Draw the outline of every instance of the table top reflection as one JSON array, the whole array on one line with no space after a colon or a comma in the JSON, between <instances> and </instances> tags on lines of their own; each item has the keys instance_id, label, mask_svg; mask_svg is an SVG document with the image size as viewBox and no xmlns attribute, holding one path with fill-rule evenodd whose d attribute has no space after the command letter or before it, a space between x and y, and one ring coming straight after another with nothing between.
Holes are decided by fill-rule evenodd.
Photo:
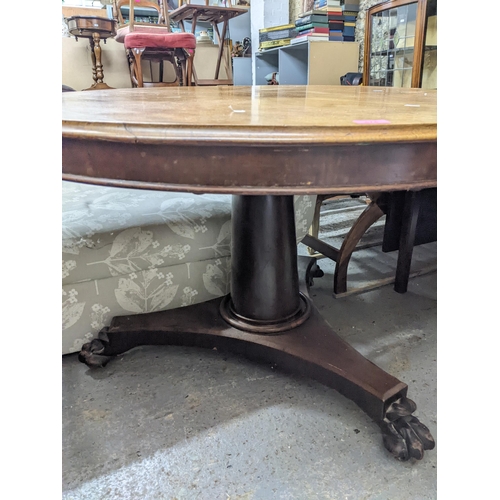
<instances>
[{"instance_id":1,"label":"table top reflection","mask_svg":"<svg viewBox=\"0 0 500 500\"><path fill-rule=\"evenodd\" d=\"M67 179L87 181L91 178L107 179L105 183L117 185L117 181L149 183L138 187L169 189L211 192L239 192L265 189L276 194L285 191L290 194L339 192L349 188L369 189L376 188L411 189L436 186L437 91L420 89L383 88L336 86L270 86L238 87L197 87L122 89L107 91L62 93L63 174ZM106 162L97 153L89 160L91 143L93 150L108 154ZM134 168L131 162L134 155L137 159ZM111 143L116 146L111 154ZM253 169L259 174L250 175Z\"/></svg>"}]
</instances>

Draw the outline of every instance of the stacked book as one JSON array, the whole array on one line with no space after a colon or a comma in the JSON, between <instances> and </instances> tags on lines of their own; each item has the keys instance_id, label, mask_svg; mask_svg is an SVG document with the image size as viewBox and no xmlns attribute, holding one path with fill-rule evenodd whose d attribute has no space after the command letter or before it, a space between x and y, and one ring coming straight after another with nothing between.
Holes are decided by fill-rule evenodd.
<instances>
[{"instance_id":1,"label":"stacked book","mask_svg":"<svg viewBox=\"0 0 500 500\"><path fill-rule=\"evenodd\" d=\"M261 29L259 31L259 50L266 50L272 48L284 46L290 44L291 40L297 36L297 32L295 24L289 24Z\"/></svg>"},{"instance_id":2,"label":"stacked book","mask_svg":"<svg viewBox=\"0 0 500 500\"><path fill-rule=\"evenodd\" d=\"M316 40L321 40L328 41L329 33L328 17L326 11L318 9L302 13L295 22L295 24L297 35L291 42L292 44L299 43L305 40L315 41Z\"/></svg>"},{"instance_id":3,"label":"stacked book","mask_svg":"<svg viewBox=\"0 0 500 500\"><path fill-rule=\"evenodd\" d=\"M354 27L356 18L352 19L352 12L356 10L356 16L359 9L359 0L314 0L313 8L323 12L327 15L329 41L354 41ZM348 9L345 8L347 4Z\"/></svg>"},{"instance_id":4,"label":"stacked book","mask_svg":"<svg viewBox=\"0 0 500 500\"><path fill-rule=\"evenodd\" d=\"M343 41L343 33L344 25L342 5L340 0L336 1L330 0L326 0L327 4L327 10L329 29L329 41Z\"/></svg>"},{"instance_id":5,"label":"stacked book","mask_svg":"<svg viewBox=\"0 0 500 500\"><path fill-rule=\"evenodd\" d=\"M355 27L356 21L359 11L359 0L344 0L342 7L343 10L342 15L344 24L343 31L343 41L355 41Z\"/></svg>"}]
</instances>

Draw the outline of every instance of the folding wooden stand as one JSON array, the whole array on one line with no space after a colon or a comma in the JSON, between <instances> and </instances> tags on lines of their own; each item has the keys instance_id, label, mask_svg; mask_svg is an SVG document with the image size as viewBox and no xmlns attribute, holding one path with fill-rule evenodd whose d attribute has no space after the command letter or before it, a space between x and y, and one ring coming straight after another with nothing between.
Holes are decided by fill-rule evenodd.
<instances>
[{"instance_id":1,"label":"folding wooden stand","mask_svg":"<svg viewBox=\"0 0 500 500\"><path fill-rule=\"evenodd\" d=\"M233 85L232 70L229 49L224 55L224 50L225 46L224 42L228 27L228 21L233 18L248 12L248 10L243 8L208 6L185 4L170 13L170 19L174 22L179 23L183 31L186 31L184 21L191 22L191 33L195 33L197 22L209 22L213 27L219 47L214 79L197 79L196 68L193 68L193 75L196 85L200 86L205 85ZM223 57L227 76L227 79L219 79L220 68ZM218 26L222 22L222 31L220 34Z\"/></svg>"}]
</instances>

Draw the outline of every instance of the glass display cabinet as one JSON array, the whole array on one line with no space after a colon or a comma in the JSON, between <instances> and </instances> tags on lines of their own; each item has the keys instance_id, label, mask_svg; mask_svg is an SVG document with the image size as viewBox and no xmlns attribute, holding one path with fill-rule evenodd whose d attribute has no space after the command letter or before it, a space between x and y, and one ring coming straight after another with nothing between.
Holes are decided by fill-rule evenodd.
<instances>
[{"instance_id":1,"label":"glass display cabinet","mask_svg":"<svg viewBox=\"0 0 500 500\"><path fill-rule=\"evenodd\" d=\"M365 34L365 46L363 76L364 85L375 86L437 88L437 0L389 0L371 7L367 12Z\"/></svg>"}]
</instances>

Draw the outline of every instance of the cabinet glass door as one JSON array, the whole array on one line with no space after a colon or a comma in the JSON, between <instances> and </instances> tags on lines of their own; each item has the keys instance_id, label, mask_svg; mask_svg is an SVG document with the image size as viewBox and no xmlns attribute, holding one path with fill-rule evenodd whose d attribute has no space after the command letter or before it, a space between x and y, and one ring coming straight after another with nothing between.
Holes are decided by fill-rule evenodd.
<instances>
[{"instance_id":1,"label":"cabinet glass door","mask_svg":"<svg viewBox=\"0 0 500 500\"><path fill-rule=\"evenodd\" d=\"M437 89L437 0L430 0L427 5L427 21L424 40L423 62L421 87L429 89Z\"/></svg>"},{"instance_id":2,"label":"cabinet glass door","mask_svg":"<svg viewBox=\"0 0 500 500\"><path fill-rule=\"evenodd\" d=\"M367 84L371 86L411 87L414 58L415 36L418 2L411 2L389 8L375 13L370 16L370 27L369 80Z\"/></svg>"}]
</instances>

